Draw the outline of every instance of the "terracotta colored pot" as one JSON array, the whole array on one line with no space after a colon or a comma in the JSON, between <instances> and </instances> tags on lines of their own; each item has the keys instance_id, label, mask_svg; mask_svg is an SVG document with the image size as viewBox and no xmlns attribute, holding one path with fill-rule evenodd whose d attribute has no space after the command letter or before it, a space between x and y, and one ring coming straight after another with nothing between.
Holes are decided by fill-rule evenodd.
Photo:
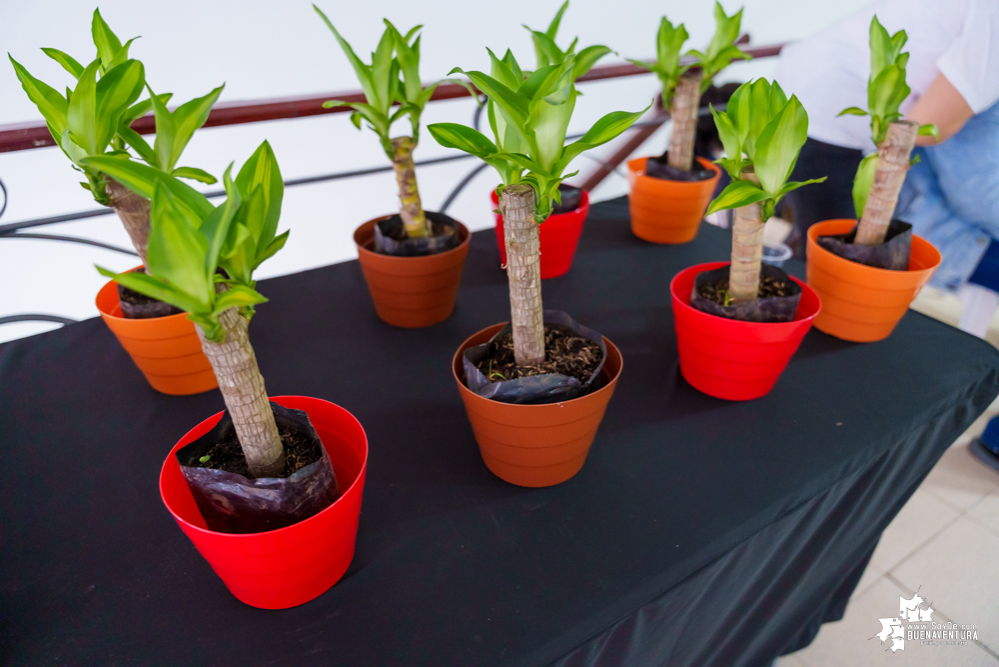
<instances>
[{"instance_id":1,"label":"terracotta colored pot","mask_svg":"<svg viewBox=\"0 0 999 667\"><path fill-rule=\"evenodd\" d=\"M540 259L541 279L555 278L563 275L570 270L584 223L589 210L589 197L587 191L582 191L580 206L573 211L552 215L539 227ZM506 253L503 220L502 214L495 213L496 225L495 229L502 265L506 265ZM490 193L494 209L500 204L495 190Z\"/></svg>"},{"instance_id":2,"label":"terracotta colored pot","mask_svg":"<svg viewBox=\"0 0 999 667\"><path fill-rule=\"evenodd\" d=\"M417 257L398 257L374 252L374 224L391 216L384 216L366 222L355 230L354 237L358 250L360 264L378 315L385 323L404 328L422 328L438 323L448 318L453 311L471 235L464 225L458 222L459 246L442 253Z\"/></svg>"},{"instance_id":3,"label":"terracotta colored pot","mask_svg":"<svg viewBox=\"0 0 999 667\"><path fill-rule=\"evenodd\" d=\"M819 246L816 239L820 236L846 234L856 225L856 220L840 219L821 222L813 225L808 230L807 253L807 282L822 298L823 309L815 321L815 327L823 332L845 340L856 342L874 342L888 337L924 284L928 281L942 259L939 251L923 238L913 234L909 267L908 271L895 271L871 267L845 259Z\"/></svg>"},{"instance_id":4,"label":"terracotta colored pot","mask_svg":"<svg viewBox=\"0 0 999 667\"><path fill-rule=\"evenodd\" d=\"M689 384L705 394L728 400L748 400L761 397L771 390L820 311L821 302L817 294L805 284L792 277L803 289L794 321L774 323L746 322L720 317L697 310L689 305L695 277L702 272L726 266L729 262L714 262L694 266L680 272L673 279L670 285L681 372Z\"/></svg>"},{"instance_id":5,"label":"terracotta colored pot","mask_svg":"<svg viewBox=\"0 0 999 667\"><path fill-rule=\"evenodd\" d=\"M645 176L645 168L648 158L636 158L628 162L629 176L632 185L629 200L632 230L637 237L650 242L662 244L676 244L689 242L694 239L721 174L720 168L703 158L696 158L704 168L714 172L714 176L708 180L689 182L666 180Z\"/></svg>"},{"instance_id":6,"label":"terracotta colored pot","mask_svg":"<svg viewBox=\"0 0 999 667\"><path fill-rule=\"evenodd\" d=\"M364 430L355 417L341 407L320 399L296 396L270 397L282 406L306 411L330 457L342 496L331 505L312 517L287 527L262 533L228 534L208 530L173 453L212 429L222 417L221 412L207 419L186 434L168 455L160 473L160 492L164 503L180 527L236 598L251 606L268 609L281 609L303 604L319 596L335 584L345 573L353 557L368 455L368 444Z\"/></svg>"},{"instance_id":7,"label":"terracotta colored pot","mask_svg":"<svg viewBox=\"0 0 999 667\"><path fill-rule=\"evenodd\" d=\"M171 395L187 395L205 392L217 388L217 380L209 362L203 353L201 344L192 321L183 313L163 317L144 319L127 319L122 316L116 283L112 281L104 285L97 295L96 305L103 319L155 390Z\"/></svg>"},{"instance_id":8,"label":"terracotta colored pot","mask_svg":"<svg viewBox=\"0 0 999 667\"><path fill-rule=\"evenodd\" d=\"M491 472L509 483L527 487L542 487L555 485L570 479L582 468L622 369L623 361L620 352L610 340L604 338L608 355L602 370L604 386L590 394L564 402L541 405L523 405L502 403L478 396L465 386L462 362L463 353L467 348L487 342L505 324L497 324L475 334L460 346L453 359L453 372L484 462Z\"/></svg>"}]
</instances>

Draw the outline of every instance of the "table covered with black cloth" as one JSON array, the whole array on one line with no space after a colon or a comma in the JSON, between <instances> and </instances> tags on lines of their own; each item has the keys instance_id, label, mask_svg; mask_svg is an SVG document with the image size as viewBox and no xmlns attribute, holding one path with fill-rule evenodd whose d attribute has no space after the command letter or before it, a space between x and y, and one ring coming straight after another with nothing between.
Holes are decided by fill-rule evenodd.
<instances>
[{"instance_id":1,"label":"table covered with black cloth","mask_svg":"<svg viewBox=\"0 0 999 667\"><path fill-rule=\"evenodd\" d=\"M812 330L770 395L751 402L726 402L698 393L680 377L668 288L671 276L691 264L727 258L728 233L705 225L694 243L656 247L631 236L624 199L593 206L570 274L544 283L545 307L561 309L615 341L625 357L622 375L584 469L567 483L543 490L514 487L489 474L480 458L449 367L454 350L473 332L508 317L508 295L492 229L474 234L454 316L424 331L394 329L376 318L357 262L348 262L261 282L260 291L270 298L251 323L251 337L269 393L316 396L342 405L358 417L370 438L370 457L355 558L344 579L318 599L297 608L270 612L247 607L232 597L162 507L157 488L159 469L171 446L191 427L224 407L219 392L177 398L153 392L102 321L94 319L0 346L0 653L5 664L342 665L759 665L809 643L821 623L838 619L882 531L945 450L999 392L999 356L992 346L911 311L887 341L853 345Z\"/></svg>"}]
</instances>

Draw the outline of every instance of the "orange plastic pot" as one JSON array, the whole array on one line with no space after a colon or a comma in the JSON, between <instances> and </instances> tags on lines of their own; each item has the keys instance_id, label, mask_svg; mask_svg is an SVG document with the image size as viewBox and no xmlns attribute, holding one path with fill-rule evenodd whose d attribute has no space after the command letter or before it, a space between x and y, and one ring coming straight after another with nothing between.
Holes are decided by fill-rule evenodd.
<instances>
[{"instance_id":1,"label":"orange plastic pot","mask_svg":"<svg viewBox=\"0 0 999 667\"><path fill-rule=\"evenodd\" d=\"M497 324L475 334L460 346L453 359L452 370L485 465L495 475L512 484L527 487L544 487L559 484L573 477L583 466L622 369L623 361L620 352L610 340L604 338L608 356L602 369L603 386L593 393L564 402L540 405L522 405L503 403L481 397L469 390L464 382L463 353L467 348L485 343L505 325Z\"/></svg>"},{"instance_id":2,"label":"orange plastic pot","mask_svg":"<svg viewBox=\"0 0 999 667\"><path fill-rule=\"evenodd\" d=\"M366 222L355 230L354 237L358 250L360 264L378 315L385 323L404 328L422 328L438 323L448 318L453 312L471 234L464 225L458 223L459 246L442 253L417 257L397 257L374 252L374 227L376 223L391 216L384 216Z\"/></svg>"},{"instance_id":3,"label":"orange plastic pot","mask_svg":"<svg viewBox=\"0 0 999 667\"><path fill-rule=\"evenodd\" d=\"M853 342L874 342L888 337L924 284L928 281L942 259L939 251L923 238L913 235L909 271L895 271L872 267L845 259L821 247L817 241L819 236L846 234L856 225L856 220L838 219L813 224L808 230L807 253L807 282L820 296L824 307L813 325L822 332Z\"/></svg>"},{"instance_id":4,"label":"orange plastic pot","mask_svg":"<svg viewBox=\"0 0 999 667\"><path fill-rule=\"evenodd\" d=\"M100 290L96 299L96 305L103 319L153 388L160 392L171 395L186 395L202 393L217 388L217 380L209 362L203 353L201 344L192 321L183 313L163 317L144 319L129 319L122 316L116 284L111 280Z\"/></svg>"},{"instance_id":5,"label":"orange plastic pot","mask_svg":"<svg viewBox=\"0 0 999 667\"><path fill-rule=\"evenodd\" d=\"M303 604L319 596L339 581L348 568L354 554L368 454L367 436L358 420L345 409L324 400L299 396L281 396L270 398L281 406L306 411L330 458L342 496L331 505L309 518L281 529L258 533L238 534L222 533L208 530L175 456L176 451L214 428L222 416L221 412L205 420L185 435L167 457L160 474L160 491L163 502L182 530L236 598L251 606L267 609L282 609Z\"/></svg>"},{"instance_id":6,"label":"orange plastic pot","mask_svg":"<svg viewBox=\"0 0 999 667\"><path fill-rule=\"evenodd\" d=\"M714 176L708 180L690 182L666 180L645 176L645 168L648 158L636 158L628 162L629 176L631 183L629 202L632 230L637 237L650 242L662 244L676 244L689 242L694 239L721 174L717 166L702 158L696 158L704 168L714 172Z\"/></svg>"}]
</instances>

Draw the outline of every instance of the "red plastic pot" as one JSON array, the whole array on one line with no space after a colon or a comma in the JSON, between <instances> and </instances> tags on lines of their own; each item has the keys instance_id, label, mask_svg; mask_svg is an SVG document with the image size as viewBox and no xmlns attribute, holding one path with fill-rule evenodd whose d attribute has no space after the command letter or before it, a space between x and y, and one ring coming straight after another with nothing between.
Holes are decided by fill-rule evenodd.
<instances>
[{"instance_id":1,"label":"red plastic pot","mask_svg":"<svg viewBox=\"0 0 999 667\"><path fill-rule=\"evenodd\" d=\"M539 228L539 238L541 254L540 261L540 278L545 279L562 276L570 270L584 223L589 210L589 193L583 190L579 208L569 212L551 215ZM496 223L495 231L502 264L506 265L506 255L503 220L501 214L495 213ZM491 197L494 209L500 205L497 195L493 190Z\"/></svg>"},{"instance_id":2,"label":"red plastic pot","mask_svg":"<svg viewBox=\"0 0 999 667\"><path fill-rule=\"evenodd\" d=\"M251 606L267 609L282 609L303 604L319 596L335 584L345 573L353 557L368 456L367 437L360 423L345 409L321 399L297 396L270 397L282 406L306 411L330 457L342 496L330 506L306 520L281 529L261 533L241 534L218 533L207 529L174 455L176 451L210 430L221 420L221 412L207 419L186 434L169 453L160 473L160 492L164 503L180 527L236 598Z\"/></svg>"},{"instance_id":3,"label":"red plastic pot","mask_svg":"<svg viewBox=\"0 0 999 667\"><path fill-rule=\"evenodd\" d=\"M791 278L802 287L802 294L794 320L786 323L763 323L738 321L709 314L695 309L689 305L695 277L702 272L726 266L729 262L714 262L694 266L680 272L673 279L670 285L681 372L689 384L705 394L727 400L751 400L767 394L773 387L821 309L821 302L816 292L796 278Z\"/></svg>"}]
</instances>

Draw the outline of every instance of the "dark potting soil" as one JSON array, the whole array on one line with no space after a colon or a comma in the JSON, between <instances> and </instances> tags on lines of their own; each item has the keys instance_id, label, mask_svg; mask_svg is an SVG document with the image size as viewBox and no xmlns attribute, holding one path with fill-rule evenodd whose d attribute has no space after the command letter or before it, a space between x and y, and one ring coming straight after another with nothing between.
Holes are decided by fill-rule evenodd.
<instances>
[{"instance_id":1,"label":"dark potting soil","mask_svg":"<svg viewBox=\"0 0 999 667\"><path fill-rule=\"evenodd\" d=\"M485 355L475 366L490 380L512 380L517 378L550 374L558 374L578 379L585 384L602 361L602 353L599 345L563 326L545 324L545 362L539 366L517 366L514 355L512 332L505 334L492 342Z\"/></svg>"},{"instance_id":2,"label":"dark potting soil","mask_svg":"<svg viewBox=\"0 0 999 667\"><path fill-rule=\"evenodd\" d=\"M694 167L688 171L675 168L667 164L668 151L661 156L649 158L646 164L645 175L656 179L689 182L708 180L716 174L713 170L705 169L695 160Z\"/></svg>"},{"instance_id":3,"label":"dark potting soil","mask_svg":"<svg viewBox=\"0 0 999 667\"><path fill-rule=\"evenodd\" d=\"M553 214L561 214L571 212L579 208L582 198L582 189L562 183L558 186L561 201L555 204L553 210Z\"/></svg>"},{"instance_id":4,"label":"dark potting soil","mask_svg":"<svg viewBox=\"0 0 999 667\"><path fill-rule=\"evenodd\" d=\"M395 214L387 219L378 223L378 225L383 235L395 241L403 241L409 238L407 234L400 214ZM454 232L454 228L450 225L427 212L425 212L431 223L432 232L432 236L436 237L449 236Z\"/></svg>"},{"instance_id":5,"label":"dark potting soil","mask_svg":"<svg viewBox=\"0 0 999 667\"><path fill-rule=\"evenodd\" d=\"M777 279L770 277L761 277L758 298L779 297L792 296L791 280ZM719 305L726 306L732 305L728 302L728 292L729 282L727 277L712 283L707 283L701 286L698 292L701 297Z\"/></svg>"},{"instance_id":6,"label":"dark potting soil","mask_svg":"<svg viewBox=\"0 0 999 667\"><path fill-rule=\"evenodd\" d=\"M312 463L322 458L322 446L302 431L278 424L278 429L285 451L285 467L281 474L274 476L278 478L285 478ZM225 435L207 453L207 460L196 459L191 466L219 470L249 477L247 463L234 429Z\"/></svg>"},{"instance_id":7,"label":"dark potting soil","mask_svg":"<svg viewBox=\"0 0 999 667\"><path fill-rule=\"evenodd\" d=\"M116 284L117 290L123 317L127 319L145 319L168 316L183 312L174 306L132 290L120 284ZM134 273L145 273L145 268L137 268Z\"/></svg>"}]
</instances>

